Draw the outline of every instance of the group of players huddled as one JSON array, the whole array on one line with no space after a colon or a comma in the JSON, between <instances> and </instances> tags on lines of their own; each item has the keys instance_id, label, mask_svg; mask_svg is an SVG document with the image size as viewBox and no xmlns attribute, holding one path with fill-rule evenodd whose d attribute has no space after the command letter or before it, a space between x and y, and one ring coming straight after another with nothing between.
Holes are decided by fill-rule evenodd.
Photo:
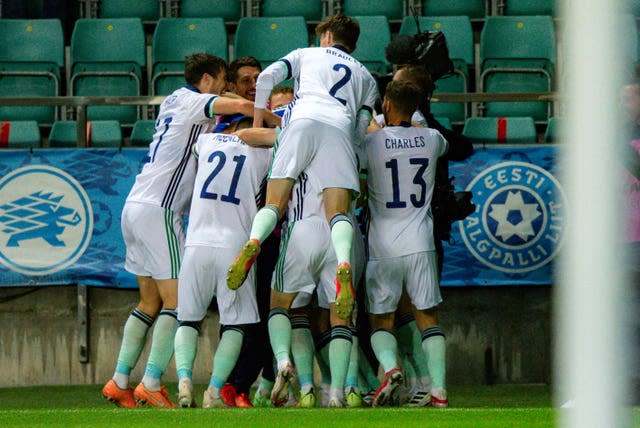
<instances>
[{"instance_id":1,"label":"group of players huddled","mask_svg":"<svg viewBox=\"0 0 640 428\"><path fill-rule=\"evenodd\" d=\"M140 301L126 321L115 373L102 390L102 395L120 407L194 407L192 374L200 326L215 295L222 335L214 355L212 376L200 404L205 408L297 405L301 407L351 407L396 405L448 407L445 379L445 336L438 324L437 307L441 300L431 207L437 161L448 151L448 141L416 111L426 96L427 72L418 66L402 67L386 87L379 117L372 117L379 94L375 79L352 55L360 33L358 22L343 14L325 18L316 28L321 46L297 49L262 70L254 58L240 58L229 66L221 59L203 52L185 58L185 86L166 97L159 111L147 162L137 177L122 211L122 231L127 250L125 268L138 278ZM148 330L155 323L145 374L135 389L129 388L129 376L144 347ZM174 354L178 378L178 400L174 402L160 380ZM262 372L258 387L251 400L248 390ZM314 360L320 369L321 384L314 382ZM374 358L367 358L362 345L369 341ZM293 91L275 86L292 78ZM357 303L355 285L364 288ZM185 236L183 218L190 218ZM366 329L355 320L366 319ZM378 363L384 374L378 377Z\"/></svg>"}]
</instances>

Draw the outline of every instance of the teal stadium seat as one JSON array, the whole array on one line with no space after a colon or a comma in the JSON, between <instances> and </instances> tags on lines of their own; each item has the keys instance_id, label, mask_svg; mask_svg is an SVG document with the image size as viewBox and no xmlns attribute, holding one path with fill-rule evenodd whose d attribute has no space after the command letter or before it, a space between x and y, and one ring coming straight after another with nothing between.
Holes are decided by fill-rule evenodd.
<instances>
[{"instance_id":1,"label":"teal stadium seat","mask_svg":"<svg viewBox=\"0 0 640 428\"><path fill-rule=\"evenodd\" d=\"M561 136L563 132L562 128L564 125L564 118L555 116L550 118L549 118L547 126L545 131L544 138L544 142L549 143L555 143L562 140Z\"/></svg>"},{"instance_id":2,"label":"teal stadium seat","mask_svg":"<svg viewBox=\"0 0 640 428\"><path fill-rule=\"evenodd\" d=\"M404 17L404 1L398 0L342 0L341 3L343 13L348 16L384 16L390 21L395 21L399 22Z\"/></svg>"},{"instance_id":3,"label":"teal stadium seat","mask_svg":"<svg viewBox=\"0 0 640 428\"><path fill-rule=\"evenodd\" d=\"M64 66L64 38L60 19L35 19L31 20L15 19L0 19L0 96L15 97L57 96L61 94L61 71ZM51 106L0 106L0 120L10 121L35 120L41 124L52 124L56 117L56 108Z\"/></svg>"},{"instance_id":4,"label":"teal stadium seat","mask_svg":"<svg viewBox=\"0 0 640 428\"><path fill-rule=\"evenodd\" d=\"M145 35L140 18L114 18L110 19L78 19L75 24L71 39L70 54L70 86L71 94L77 96L139 96L142 92L142 70L146 66ZM133 124L138 116L138 106L88 106L86 117L90 120L117 120L122 123Z\"/></svg>"},{"instance_id":5,"label":"teal stadium seat","mask_svg":"<svg viewBox=\"0 0 640 428\"><path fill-rule=\"evenodd\" d=\"M284 56L292 50L309 46L309 37L304 17L298 16L296 17L245 17L240 19L235 33L234 46L234 58L239 58L245 56L253 56L260 62L263 68Z\"/></svg>"},{"instance_id":6,"label":"teal stadium seat","mask_svg":"<svg viewBox=\"0 0 640 428\"><path fill-rule=\"evenodd\" d=\"M138 17L144 22L153 22L158 20L160 16L160 5L158 0L100 0L98 4L98 18L119 18Z\"/></svg>"},{"instance_id":7,"label":"teal stadium seat","mask_svg":"<svg viewBox=\"0 0 640 428\"><path fill-rule=\"evenodd\" d=\"M506 0L503 14L512 16L529 15L556 15L556 0Z\"/></svg>"},{"instance_id":8,"label":"teal stadium seat","mask_svg":"<svg viewBox=\"0 0 640 428\"><path fill-rule=\"evenodd\" d=\"M37 121L34 120L30 121L0 121L0 149L16 149L39 148L41 144L41 132Z\"/></svg>"},{"instance_id":9,"label":"teal stadium seat","mask_svg":"<svg viewBox=\"0 0 640 428\"><path fill-rule=\"evenodd\" d=\"M445 128L452 130L452 124L449 118L448 117L434 116L435 120L439 123Z\"/></svg>"},{"instance_id":10,"label":"teal stadium seat","mask_svg":"<svg viewBox=\"0 0 640 428\"><path fill-rule=\"evenodd\" d=\"M351 55L362 63L371 73L383 75L387 73L390 65L386 59L384 52L386 47L391 41L391 33L388 20L385 16L352 16L360 23L360 36L358 40L356 49Z\"/></svg>"},{"instance_id":11,"label":"teal stadium seat","mask_svg":"<svg viewBox=\"0 0 640 428\"><path fill-rule=\"evenodd\" d=\"M461 15L465 15L472 19L484 19L486 15L486 0L423 0L422 6L423 8L422 15L427 16L440 16Z\"/></svg>"},{"instance_id":12,"label":"teal stadium seat","mask_svg":"<svg viewBox=\"0 0 640 428\"><path fill-rule=\"evenodd\" d=\"M138 120L134 125L131 133L130 140L131 145L137 147L145 147L149 145L152 141L155 130L155 120Z\"/></svg>"},{"instance_id":13,"label":"teal stadium seat","mask_svg":"<svg viewBox=\"0 0 640 428\"><path fill-rule=\"evenodd\" d=\"M184 18L188 17L192 18L197 17L218 17L223 19L227 22L237 22L243 16L242 5L242 0L181 0L179 3L179 16Z\"/></svg>"},{"instance_id":14,"label":"teal stadium seat","mask_svg":"<svg viewBox=\"0 0 640 428\"><path fill-rule=\"evenodd\" d=\"M200 52L205 52L219 57L228 62L227 34L223 18L162 18L158 21L153 35L152 48L152 67L150 89L151 95L167 95L185 84L184 73L185 56Z\"/></svg>"},{"instance_id":15,"label":"teal stadium seat","mask_svg":"<svg viewBox=\"0 0 640 428\"><path fill-rule=\"evenodd\" d=\"M446 39L450 57L454 65L455 74L441 78L436 83L435 96L439 93L467 93L469 86L469 67L474 64L474 46L473 31L470 19L466 16L450 16L430 17L418 16L420 31L442 31ZM468 106L464 103L431 103L431 112L436 116L445 116L457 123L463 123L468 113ZM403 20L398 34L416 34L417 30L414 17L407 16Z\"/></svg>"},{"instance_id":16,"label":"teal stadium seat","mask_svg":"<svg viewBox=\"0 0 640 428\"><path fill-rule=\"evenodd\" d=\"M537 134L534 120L530 117L470 117L465 122L462 133L474 143L537 143Z\"/></svg>"},{"instance_id":17,"label":"teal stadium seat","mask_svg":"<svg viewBox=\"0 0 640 428\"><path fill-rule=\"evenodd\" d=\"M289 16L301 16L308 22L319 22L323 17L323 0L262 0L261 3L260 16L266 17Z\"/></svg>"},{"instance_id":18,"label":"teal stadium seat","mask_svg":"<svg viewBox=\"0 0 640 428\"><path fill-rule=\"evenodd\" d=\"M87 121L87 147L102 148L116 148L121 146L123 142L120 122L112 120ZM53 125L49 137L49 147L56 148L73 147L77 147L77 121L56 121Z\"/></svg>"},{"instance_id":19,"label":"teal stadium seat","mask_svg":"<svg viewBox=\"0 0 640 428\"><path fill-rule=\"evenodd\" d=\"M552 90L556 57L556 41L554 24L551 16L488 16L485 22L480 37L480 71L479 88L480 92L494 93L523 92L547 92ZM531 116L537 121L546 122L549 116L551 106L549 102L524 102L495 102L485 103L485 116Z\"/></svg>"}]
</instances>

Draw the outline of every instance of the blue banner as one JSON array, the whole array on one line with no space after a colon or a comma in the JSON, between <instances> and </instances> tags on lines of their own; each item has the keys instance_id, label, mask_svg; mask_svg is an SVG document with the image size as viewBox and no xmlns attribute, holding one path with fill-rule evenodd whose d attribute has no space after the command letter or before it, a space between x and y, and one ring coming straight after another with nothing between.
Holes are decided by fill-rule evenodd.
<instances>
[{"instance_id":1,"label":"blue banner","mask_svg":"<svg viewBox=\"0 0 640 428\"><path fill-rule=\"evenodd\" d=\"M135 277L123 270L125 251L120 228L120 216L124 202L138 172L142 166L148 150L131 148L120 151L116 149L42 149L31 152L27 150L5 150L0 156L0 281L3 286L74 284L131 288L137 287Z\"/></svg>"},{"instance_id":2,"label":"blue banner","mask_svg":"<svg viewBox=\"0 0 640 428\"><path fill-rule=\"evenodd\" d=\"M563 244L567 209L567 200L559 180L556 162L558 146L552 145L500 146L495 145L485 147L477 146L474 155L464 162L450 162L450 175L455 177L454 184L457 190L472 191L477 210L466 219L453 223L451 242L444 247L445 252L442 285L449 286L482 285L538 285L551 284L553 279L553 262Z\"/></svg>"},{"instance_id":3,"label":"blue banner","mask_svg":"<svg viewBox=\"0 0 640 428\"><path fill-rule=\"evenodd\" d=\"M130 288L137 287L135 277L123 270L125 250L120 227L120 216L125 199L147 154L147 149L82 149L4 150L0 157L0 286L30 286L68 284ZM553 261L563 243L567 201L558 180L555 162L557 147L545 145L478 147L471 158L463 162L450 162L450 172L457 190L471 190L477 209L473 214L453 225L451 242L445 245L445 260L442 282L443 286L489 285L531 285L552 284Z\"/></svg>"}]
</instances>

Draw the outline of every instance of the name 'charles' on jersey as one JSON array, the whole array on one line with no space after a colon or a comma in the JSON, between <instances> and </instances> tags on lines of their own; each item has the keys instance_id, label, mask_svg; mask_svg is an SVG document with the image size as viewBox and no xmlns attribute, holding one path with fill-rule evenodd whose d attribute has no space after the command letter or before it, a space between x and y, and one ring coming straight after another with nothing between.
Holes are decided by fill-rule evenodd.
<instances>
[{"instance_id":1,"label":"name 'charles' on jersey","mask_svg":"<svg viewBox=\"0 0 640 428\"><path fill-rule=\"evenodd\" d=\"M439 157L447 153L448 143L438 131L430 128L402 126L387 126L381 130L366 136L365 143L368 161L368 203L370 214L370 222L368 231L369 259L377 259L402 256L435 249L433 234L433 220L430 206L434 187L436 165Z\"/></svg>"}]
</instances>

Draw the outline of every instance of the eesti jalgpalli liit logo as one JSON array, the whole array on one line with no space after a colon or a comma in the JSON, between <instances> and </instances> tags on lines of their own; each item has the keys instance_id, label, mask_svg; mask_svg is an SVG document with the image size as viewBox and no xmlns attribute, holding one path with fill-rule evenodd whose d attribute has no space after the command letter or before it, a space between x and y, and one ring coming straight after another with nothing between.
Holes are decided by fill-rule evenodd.
<instances>
[{"instance_id":1,"label":"eesti jalgpalli liit logo","mask_svg":"<svg viewBox=\"0 0 640 428\"><path fill-rule=\"evenodd\" d=\"M476 211L459 224L460 232L467 247L475 258L487 266L506 273L525 273L539 268L550 262L558 252L564 239L564 228L567 206L567 200L559 182L547 171L535 165L524 162L504 162L486 169L473 179L466 189L472 192L474 202L477 206Z\"/></svg>"},{"instance_id":2,"label":"eesti jalgpalli liit logo","mask_svg":"<svg viewBox=\"0 0 640 428\"><path fill-rule=\"evenodd\" d=\"M42 275L57 272L73 264L85 251L90 241L93 228L93 215L90 201L85 191L78 181L62 170L50 166L38 165L19 168L0 179L0 262L10 270L29 275Z\"/></svg>"}]
</instances>

